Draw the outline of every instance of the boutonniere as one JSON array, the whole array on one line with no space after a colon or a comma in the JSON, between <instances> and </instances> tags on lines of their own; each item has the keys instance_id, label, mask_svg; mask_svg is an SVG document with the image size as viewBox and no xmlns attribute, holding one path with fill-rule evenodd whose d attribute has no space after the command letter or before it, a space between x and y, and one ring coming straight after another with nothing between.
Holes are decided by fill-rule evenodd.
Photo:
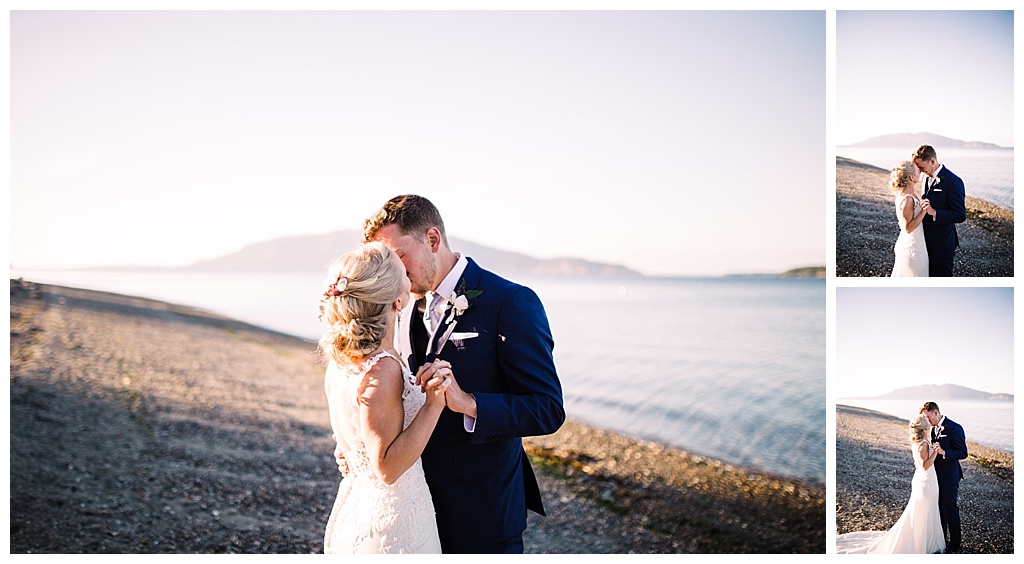
<instances>
[{"instance_id":1,"label":"boutonniere","mask_svg":"<svg viewBox=\"0 0 1024 564\"><path fill-rule=\"evenodd\" d=\"M939 184L941 180L941 178L936 176L933 181L932 184L933 187Z\"/></svg>"},{"instance_id":2,"label":"boutonniere","mask_svg":"<svg viewBox=\"0 0 1024 564\"><path fill-rule=\"evenodd\" d=\"M461 316L470 306L470 301L483 293L481 290L465 290L465 284L463 280L460 287L461 293L457 292L448 298L448 302L452 307L451 313L446 321L449 324L453 323L456 317Z\"/></svg>"},{"instance_id":3,"label":"boutonniere","mask_svg":"<svg viewBox=\"0 0 1024 564\"><path fill-rule=\"evenodd\" d=\"M457 318L463 314L470 306L470 300L477 297L483 293L481 290L465 290L465 280L461 280L459 290L448 299L448 303L452 306L451 312L445 322L448 326L438 342L437 352L433 356L439 355L444 346L449 339L457 323Z\"/></svg>"}]
</instances>

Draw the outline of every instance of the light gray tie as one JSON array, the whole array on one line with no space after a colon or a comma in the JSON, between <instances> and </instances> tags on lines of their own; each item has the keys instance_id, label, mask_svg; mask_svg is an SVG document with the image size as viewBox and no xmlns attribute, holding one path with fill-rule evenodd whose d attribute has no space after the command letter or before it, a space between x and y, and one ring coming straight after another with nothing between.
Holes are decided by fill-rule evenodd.
<instances>
[{"instance_id":1,"label":"light gray tie","mask_svg":"<svg viewBox=\"0 0 1024 564\"><path fill-rule=\"evenodd\" d=\"M433 296L427 312L428 316L426 320L430 335L433 336L436 332L443 312L440 306L443 299L441 295L437 293L433 293Z\"/></svg>"}]
</instances>

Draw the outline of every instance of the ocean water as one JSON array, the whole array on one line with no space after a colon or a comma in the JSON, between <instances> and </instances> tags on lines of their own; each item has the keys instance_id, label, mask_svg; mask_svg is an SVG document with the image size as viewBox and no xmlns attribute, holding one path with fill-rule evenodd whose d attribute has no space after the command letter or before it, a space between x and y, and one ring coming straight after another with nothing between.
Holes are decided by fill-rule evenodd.
<instances>
[{"instance_id":1,"label":"ocean water","mask_svg":"<svg viewBox=\"0 0 1024 564\"><path fill-rule=\"evenodd\" d=\"M555 339L555 357L569 417L639 438L661 442L736 465L824 484L825 466L825 284L824 280L719 278L697 279L638 278L634 279L547 279L517 280L534 288L544 302ZM10 272L13 278L142 296L205 309L260 326L316 341L321 331L316 316L322 277L316 274L230 273Z\"/></svg>"},{"instance_id":2,"label":"ocean water","mask_svg":"<svg viewBox=\"0 0 1024 564\"><path fill-rule=\"evenodd\" d=\"M1013 173L1013 149L962 149L947 149L939 151L939 161L955 173L964 181L966 195L985 200L1004 208L1014 210ZM845 157L889 170L900 161L908 159L915 148L871 148L837 147L837 156Z\"/></svg>"},{"instance_id":3,"label":"ocean water","mask_svg":"<svg viewBox=\"0 0 1024 564\"><path fill-rule=\"evenodd\" d=\"M935 401L939 406L942 413L962 426L968 440L1009 453L1014 453L1014 404L1012 400L998 401L959 400L922 398L919 400L836 399L837 404L860 407L899 417L908 420L918 414L918 410L925 401Z\"/></svg>"}]
</instances>

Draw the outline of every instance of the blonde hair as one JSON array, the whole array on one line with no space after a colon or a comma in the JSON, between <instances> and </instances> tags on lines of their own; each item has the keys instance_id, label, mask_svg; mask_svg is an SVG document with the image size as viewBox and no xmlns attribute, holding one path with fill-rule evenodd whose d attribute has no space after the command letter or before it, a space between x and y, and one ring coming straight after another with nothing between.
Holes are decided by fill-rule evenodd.
<instances>
[{"instance_id":1,"label":"blonde hair","mask_svg":"<svg viewBox=\"0 0 1024 564\"><path fill-rule=\"evenodd\" d=\"M930 426L930 424L927 418L924 414L919 414L912 419L909 424L910 438L915 444L918 443L926 437Z\"/></svg>"},{"instance_id":2,"label":"blonde hair","mask_svg":"<svg viewBox=\"0 0 1024 564\"><path fill-rule=\"evenodd\" d=\"M912 185L915 178L915 170L916 166L914 162L910 160L899 162L890 172L890 180L889 185L893 192L897 193L903 191L903 189L909 185Z\"/></svg>"},{"instance_id":3,"label":"blonde hair","mask_svg":"<svg viewBox=\"0 0 1024 564\"><path fill-rule=\"evenodd\" d=\"M328 270L328 287L321 300L319 320L328 326L319 341L319 352L323 360L333 360L341 364L352 364L380 347L387 330L388 316L391 305L403 291L402 278L404 271L399 262L392 259L394 253L380 242L366 244L344 255L332 263Z\"/></svg>"}]
</instances>

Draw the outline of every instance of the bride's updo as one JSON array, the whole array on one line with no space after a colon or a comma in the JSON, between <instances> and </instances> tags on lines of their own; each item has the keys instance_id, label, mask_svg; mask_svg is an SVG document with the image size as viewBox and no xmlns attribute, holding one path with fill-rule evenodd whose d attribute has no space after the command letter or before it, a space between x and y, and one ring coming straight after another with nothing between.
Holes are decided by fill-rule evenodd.
<instances>
[{"instance_id":1,"label":"bride's updo","mask_svg":"<svg viewBox=\"0 0 1024 564\"><path fill-rule=\"evenodd\" d=\"M404 290L402 283L404 269L399 261L393 259L393 252L381 243L376 242L367 244L340 257L329 267L328 285L321 300L319 320L328 326L319 341L320 357L342 364L352 364L380 347L387 329L388 315L392 304Z\"/></svg>"},{"instance_id":2,"label":"bride's updo","mask_svg":"<svg viewBox=\"0 0 1024 564\"><path fill-rule=\"evenodd\" d=\"M889 184L892 191L896 193L903 191L908 186L913 184L917 175L916 166L913 161L907 160L899 163L890 171L890 180Z\"/></svg>"},{"instance_id":3,"label":"bride's updo","mask_svg":"<svg viewBox=\"0 0 1024 564\"><path fill-rule=\"evenodd\" d=\"M927 436L930 424L927 418L924 414L919 414L910 420L909 426L910 434L911 442L918 443Z\"/></svg>"}]
</instances>

